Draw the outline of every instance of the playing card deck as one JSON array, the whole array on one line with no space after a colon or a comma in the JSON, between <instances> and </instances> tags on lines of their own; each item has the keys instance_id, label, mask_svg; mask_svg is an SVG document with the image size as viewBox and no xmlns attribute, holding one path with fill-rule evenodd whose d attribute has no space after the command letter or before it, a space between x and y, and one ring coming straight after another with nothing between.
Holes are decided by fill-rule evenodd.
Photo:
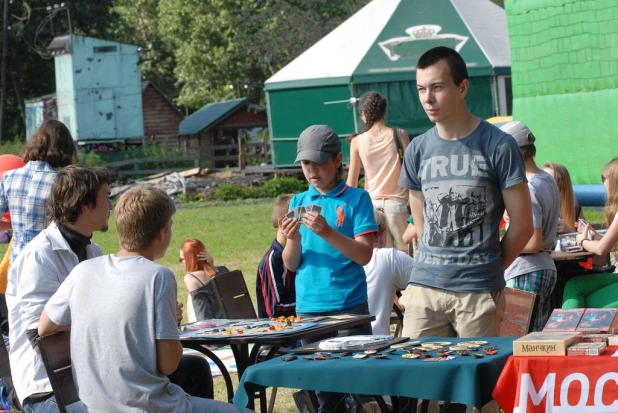
<instances>
[{"instance_id":1,"label":"playing card deck","mask_svg":"<svg viewBox=\"0 0 618 413\"><path fill-rule=\"evenodd\" d=\"M306 216L307 212L316 212L320 214L322 210L322 206L314 204L312 204L306 207L304 206L299 206L285 215L285 218L290 219L295 219L299 221Z\"/></svg>"}]
</instances>

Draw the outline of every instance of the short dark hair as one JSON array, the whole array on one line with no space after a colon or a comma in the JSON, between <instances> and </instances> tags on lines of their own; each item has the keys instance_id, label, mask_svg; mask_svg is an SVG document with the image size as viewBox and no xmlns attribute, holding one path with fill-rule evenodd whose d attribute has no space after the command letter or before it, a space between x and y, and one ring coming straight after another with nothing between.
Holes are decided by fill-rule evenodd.
<instances>
[{"instance_id":1,"label":"short dark hair","mask_svg":"<svg viewBox=\"0 0 618 413\"><path fill-rule=\"evenodd\" d=\"M337 169L336 174L336 179L339 180L343 178L344 174L343 159L342 162ZM337 157L341 152L337 153L333 153L332 156L332 160L335 161L336 161Z\"/></svg>"},{"instance_id":2,"label":"short dark hair","mask_svg":"<svg viewBox=\"0 0 618 413\"><path fill-rule=\"evenodd\" d=\"M534 158L536 155L536 147L534 144L530 144L522 147L519 147L520 153L522 157L524 160L530 157Z\"/></svg>"},{"instance_id":3,"label":"short dark hair","mask_svg":"<svg viewBox=\"0 0 618 413\"><path fill-rule=\"evenodd\" d=\"M77 165L71 165L64 168L59 172L53 185L48 199L49 219L59 225L69 223L73 225L81 214L83 206L87 206L92 207L96 206L97 195L100 188L105 184L110 184L110 175L107 169L102 167L94 167L90 168Z\"/></svg>"},{"instance_id":4,"label":"short dark hair","mask_svg":"<svg viewBox=\"0 0 618 413\"><path fill-rule=\"evenodd\" d=\"M460 85L464 80L468 79L468 73L465 61L458 52L450 48L441 46L430 49L419 58L416 68L419 69L425 69L443 60L446 62L453 80L456 85Z\"/></svg>"},{"instance_id":5,"label":"short dark hair","mask_svg":"<svg viewBox=\"0 0 618 413\"><path fill-rule=\"evenodd\" d=\"M77 151L72 137L69 130L62 122L55 120L47 120L40 126L21 151L20 155L24 162L35 161L41 161L49 163L54 168L58 168L67 166L77 162Z\"/></svg>"}]
</instances>

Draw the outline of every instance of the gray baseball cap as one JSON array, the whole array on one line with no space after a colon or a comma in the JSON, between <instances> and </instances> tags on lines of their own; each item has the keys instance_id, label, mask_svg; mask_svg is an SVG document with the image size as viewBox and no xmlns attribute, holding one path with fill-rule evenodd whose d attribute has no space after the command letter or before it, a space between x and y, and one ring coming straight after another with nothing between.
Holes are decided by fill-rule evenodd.
<instances>
[{"instance_id":1,"label":"gray baseball cap","mask_svg":"<svg viewBox=\"0 0 618 413\"><path fill-rule=\"evenodd\" d=\"M312 125L306 129L301 133L297 143L297 156L295 162L306 160L321 164L326 164L333 154L337 154L341 152L341 143L339 137L329 126L323 125Z\"/></svg>"},{"instance_id":2,"label":"gray baseball cap","mask_svg":"<svg viewBox=\"0 0 618 413\"><path fill-rule=\"evenodd\" d=\"M533 144L536 140L535 137L528 127L522 122L518 121L512 121L514 122L509 122L501 126L500 129L509 134L514 138L517 143L519 147L521 147Z\"/></svg>"}]
</instances>

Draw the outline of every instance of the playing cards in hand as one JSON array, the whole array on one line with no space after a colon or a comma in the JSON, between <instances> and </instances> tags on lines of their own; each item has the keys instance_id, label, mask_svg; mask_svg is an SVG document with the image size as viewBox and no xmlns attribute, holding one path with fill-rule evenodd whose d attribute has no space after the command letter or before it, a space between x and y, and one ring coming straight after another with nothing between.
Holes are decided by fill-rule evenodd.
<instances>
[{"instance_id":1,"label":"playing cards in hand","mask_svg":"<svg viewBox=\"0 0 618 413\"><path fill-rule=\"evenodd\" d=\"M316 212L320 214L322 210L322 206L314 204L307 206L299 206L289 212L289 213L284 216L289 219L296 219L299 221L304 217L305 217L307 212Z\"/></svg>"}]
</instances>

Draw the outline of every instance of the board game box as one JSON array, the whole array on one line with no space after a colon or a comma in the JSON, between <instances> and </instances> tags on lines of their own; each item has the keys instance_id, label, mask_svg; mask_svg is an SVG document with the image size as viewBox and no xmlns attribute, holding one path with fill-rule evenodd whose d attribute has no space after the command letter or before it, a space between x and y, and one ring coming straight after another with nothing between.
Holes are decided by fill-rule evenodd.
<instances>
[{"instance_id":1,"label":"board game box","mask_svg":"<svg viewBox=\"0 0 618 413\"><path fill-rule=\"evenodd\" d=\"M613 328L615 328L614 322L618 309L605 308L601 309L587 308L584 313L575 331L590 333L607 333L612 332Z\"/></svg>"},{"instance_id":2,"label":"board game box","mask_svg":"<svg viewBox=\"0 0 618 413\"><path fill-rule=\"evenodd\" d=\"M582 337L582 333L576 332L534 332L513 341L513 354L516 356L564 356L568 347L576 343L581 342Z\"/></svg>"},{"instance_id":3,"label":"board game box","mask_svg":"<svg viewBox=\"0 0 618 413\"><path fill-rule=\"evenodd\" d=\"M543 330L544 332L551 331L575 331L586 309L554 309Z\"/></svg>"},{"instance_id":4,"label":"board game box","mask_svg":"<svg viewBox=\"0 0 618 413\"><path fill-rule=\"evenodd\" d=\"M582 342L587 343L591 343L596 342L603 343L607 344L609 337L612 337L612 334L584 334L582 337Z\"/></svg>"},{"instance_id":5,"label":"board game box","mask_svg":"<svg viewBox=\"0 0 618 413\"><path fill-rule=\"evenodd\" d=\"M560 246L560 250L568 252L579 252L583 250L578 244L577 246L576 237L579 232L574 232L572 233L560 234L558 237L558 241Z\"/></svg>"},{"instance_id":6,"label":"board game box","mask_svg":"<svg viewBox=\"0 0 618 413\"><path fill-rule=\"evenodd\" d=\"M578 343L571 346L567 350L567 356L598 356L604 353L606 349L606 344L601 342L590 342L584 343Z\"/></svg>"}]
</instances>

